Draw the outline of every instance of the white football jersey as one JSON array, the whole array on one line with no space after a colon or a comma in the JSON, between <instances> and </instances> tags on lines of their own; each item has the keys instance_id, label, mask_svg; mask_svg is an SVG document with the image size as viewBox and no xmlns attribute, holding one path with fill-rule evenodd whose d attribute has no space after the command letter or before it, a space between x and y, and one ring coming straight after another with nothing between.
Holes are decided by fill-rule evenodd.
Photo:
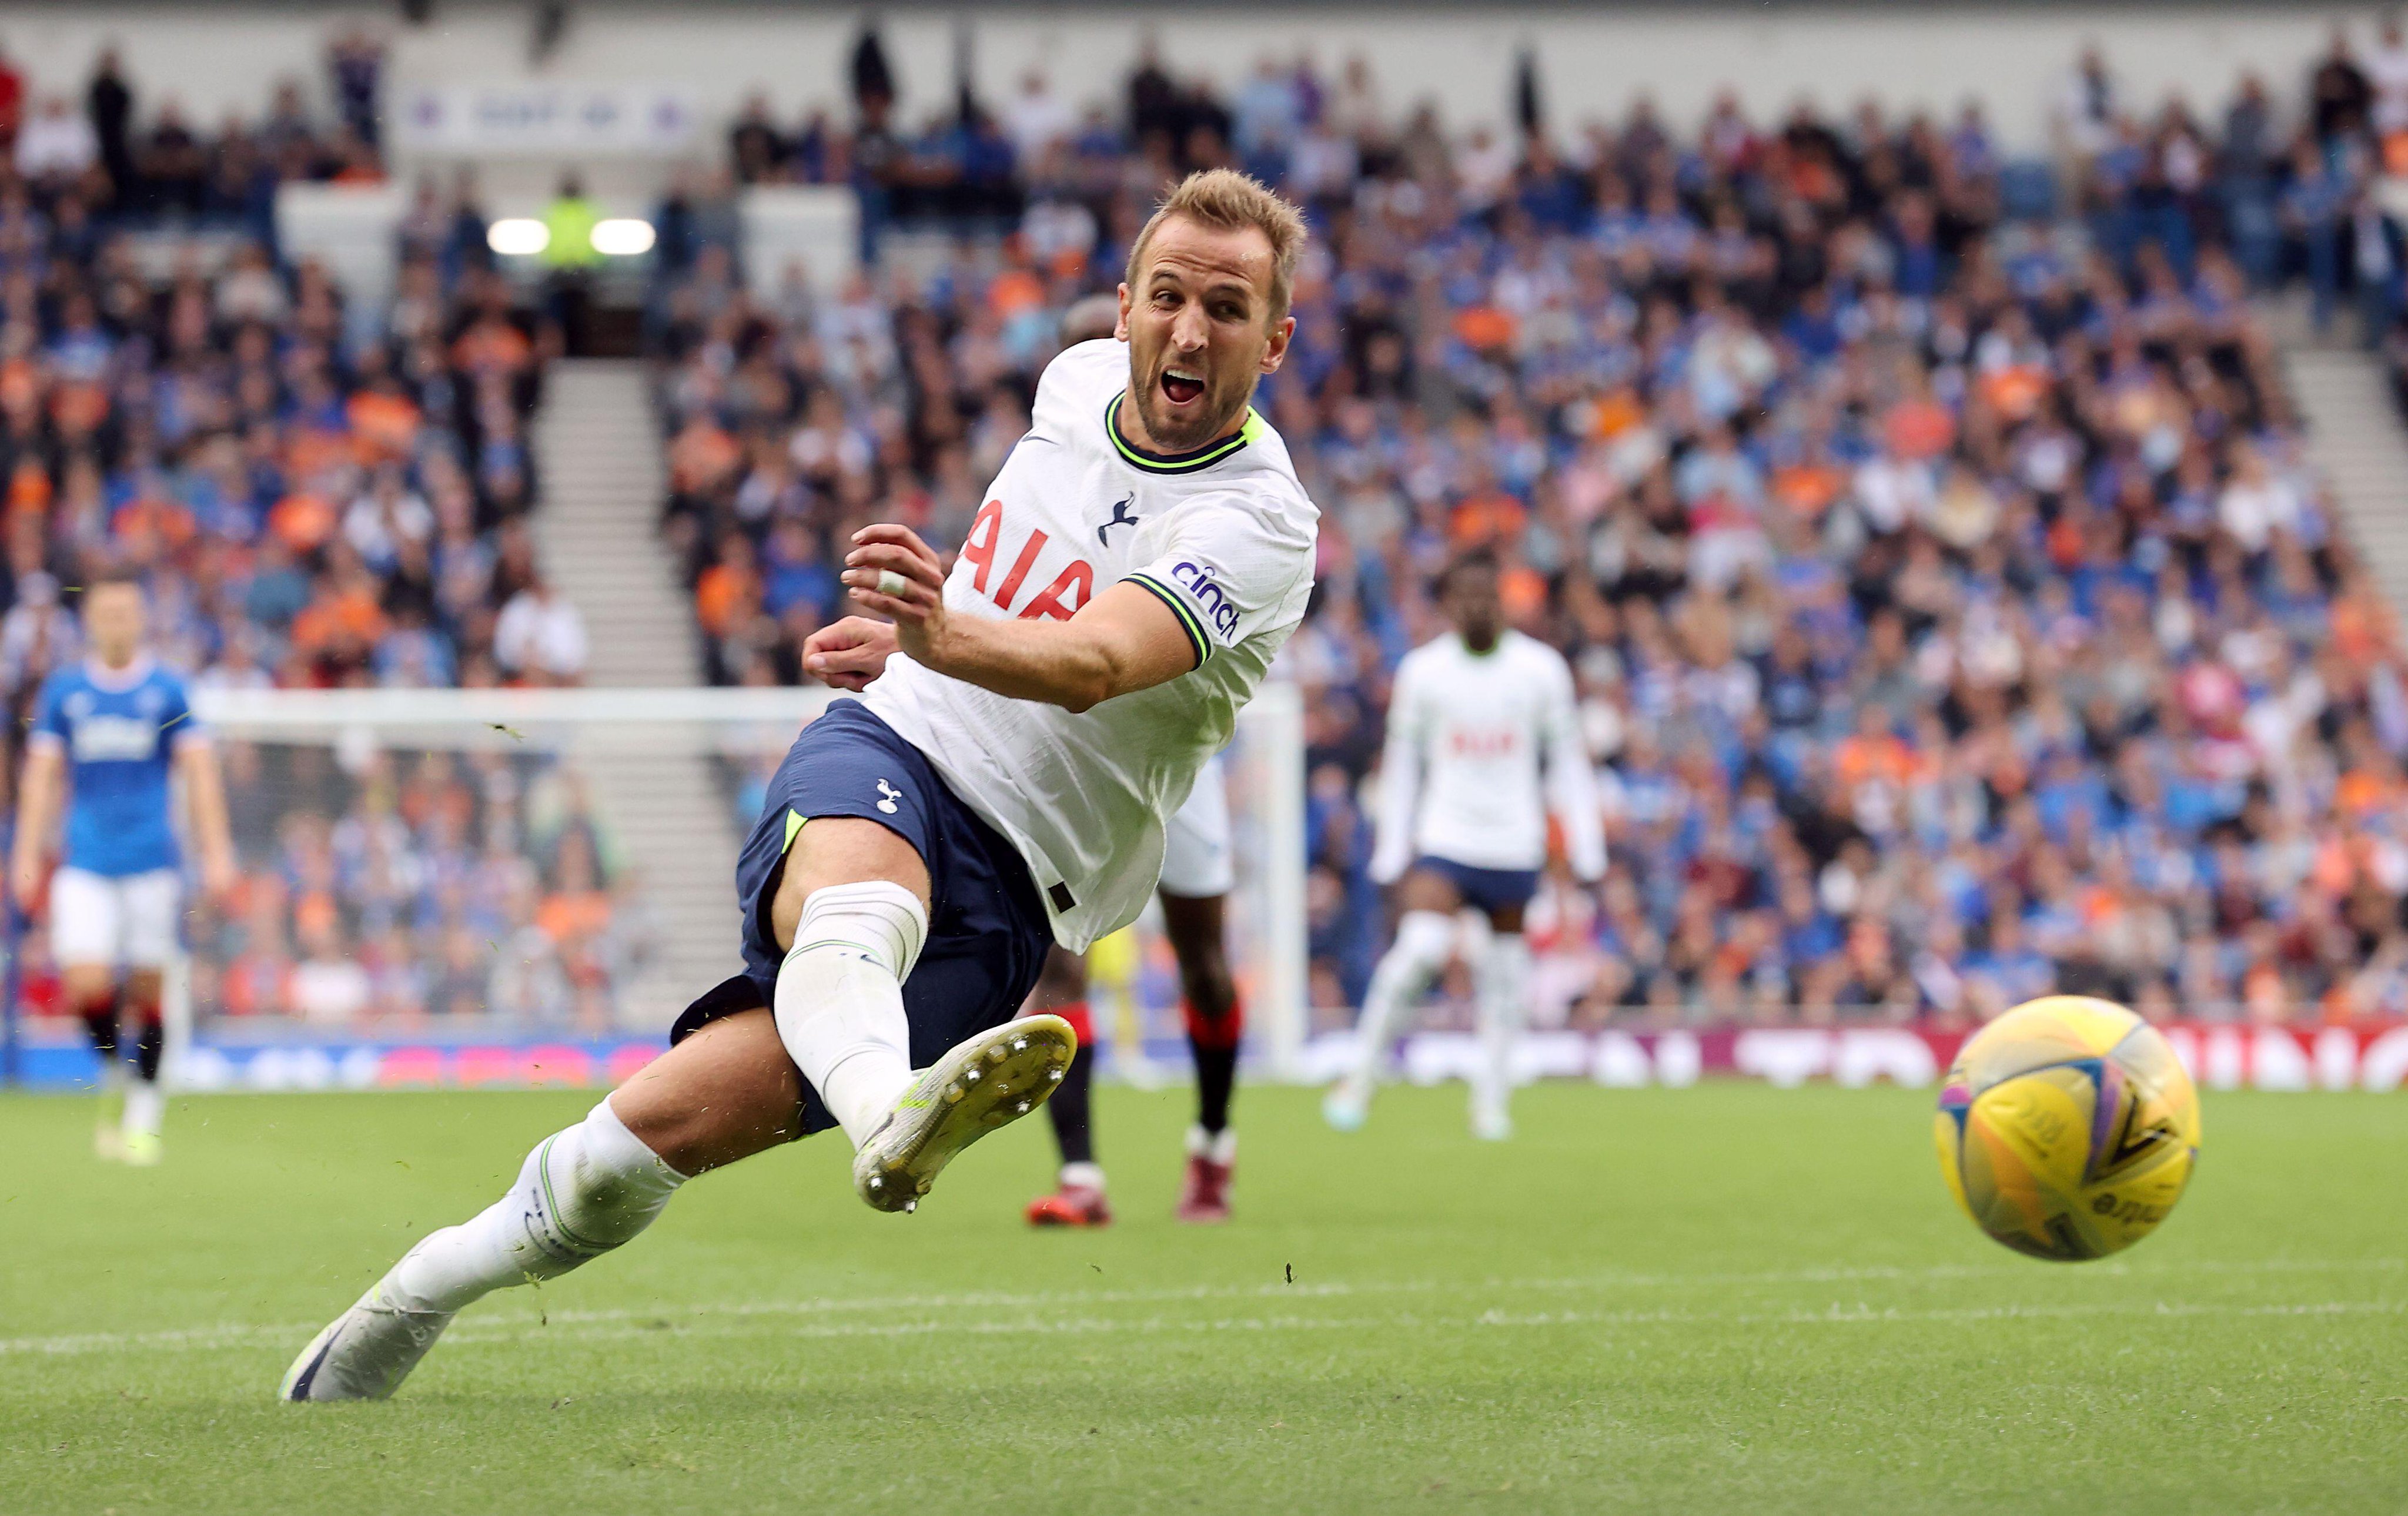
<instances>
[{"instance_id":1,"label":"white football jersey","mask_svg":"<svg viewBox=\"0 0 2408 1516\"><path fill-rule=\"evenodd\" d=\"M1539 868L1546 860L1550 802L1564 829L1569 863L1582 880L1599 879L1607 863L1595 778L1581 735L1570 671L1560 653L1538 640L1509 629L1487 654L1475 653L1453 632L1416 649L1401 662L1392 687L1371 877L1384 884L1401 876L1415 856L1426 854L1474 867L1518 870Z\"/></svg>"},{"instance_id":2,"label":"white football jersey","mask_svg":"<svg viewBox=\"0 0 2408 1516\"><path fill-rule=\"evenodd\" d=\"M989 489L944 588L950 615L1068 619L1104 587L1125 579L1154 594L1174 612L1198 660L1193 672L1075 714L1056 706L1010 698L939 674L898 653L863 696L869 708L928 757L953 793L1016 847L1047 901L1056 940L1074 952L1136 918L1157 884L1167 819L1183 803L1200 768L1232 738L1236 717L1302 617L1312 586L1318 513L1298 481L1283 441L1257 414L1234 436L1187 456L1148 454L1123 440L1112 419L1129 382L1128 347L1105 338L1068 348L1049 365L1040 381L1030 425Z\"/></svg>"}]
</instances>

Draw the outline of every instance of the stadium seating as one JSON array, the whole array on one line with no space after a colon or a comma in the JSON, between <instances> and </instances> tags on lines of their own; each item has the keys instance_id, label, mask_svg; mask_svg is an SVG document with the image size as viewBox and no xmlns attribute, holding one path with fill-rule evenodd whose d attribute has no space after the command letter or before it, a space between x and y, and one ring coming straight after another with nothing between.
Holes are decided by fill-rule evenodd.
<instances>
[{"instance_id":1,"label":"stadium seating","mask_svg":"<svg viewBox=\"0 0 2408 1516\"><path fill-rule=\"evenodd\" d=\"M1950 124L1863 107L1843 126L1803 109L1766 129L1726 102L1689 137L1639 106L1624 122L1512 143L1387 112L1361 64L1334 79L1268 68L1224 102L1140 67L1123 121L1078 120L1035 78L995 126L981 116L907 141L871 108L854 137L816 118L791 138L758 107L735 130L737 175L854 183L870 233L912 254L814 303L773 311L747 301L722 261L669 270L660 351L671 539L687 563L714 681L796 681L800 639L841 609L831 561L852 526L896 518L950 545L1016 436L1064 307L1113 283L1127 243L1167 175L1205 163L1246 166L1309 205L1318 236L1297 283L1295 358L1262 398L1324 510L1320 593L1285 665L1309 690L1314 1003L1356 1004L1383 931L1363 804L1389 669L1434 627L1426 583L1449 552L1484 543L1503 554L1514 619L1570 654L1612 806L1612 875L1598 894L1551 888L1540 906L1541 1022L1982 1018L2053 985L2211 1018L2359 1019L2408 1013L2408 813L2401 807L2408 697L2395 629L2308 470L2252 292L2303 281L2319 322L2347 294L2377 337L2401 308L2398 227L2357 186L2380 122L2360 107L2285 122L2252 79L2210 131L2175 105L2143 125L2099 69L2070 93L2057 160L2004 162L1975 108ZM1003 239L969 236L998 215L997 156L1012 156L1020 220Z\"/></svg>"},{"instance_id":2,"label":"stadium seating","mask_svg":"<svg viewBox=\"0 0 2408 1516\"><path fill-rule=\"evenodd\" d=\"M527 436L550 342L541 323L491 268L477 207L426 193L404 226L397 294L385 309L353 310L318 265L278 262L270 205L281 179L375 179L374 105L341 90L346 122L314 123L288 92L256 126L199 136L165 105L148 118L107 64L82 113L44 95L0 179L0 413L8 573L0 584L0 700L21 719L48 670L79 654L63 592L108 561L147 573L162 651L203 686L448 685L574 679L574 668L542 667L511 632L542 607L526 515L538 493ZM555 815L531 838L523 797L546 782L538 760L466 774L445 758L387 754L365 773L288 772L306 753L236 752L238 775L274 768L277 798L307 803L248 820L237 843L251 870L234 910L195 921L196 993L227 1014L417 1016L493 1007L520 1020L597 1022L595 990L625 954L591 818ZM33 998L46 989L36 951Z\"/></svg>"}]
</instances>

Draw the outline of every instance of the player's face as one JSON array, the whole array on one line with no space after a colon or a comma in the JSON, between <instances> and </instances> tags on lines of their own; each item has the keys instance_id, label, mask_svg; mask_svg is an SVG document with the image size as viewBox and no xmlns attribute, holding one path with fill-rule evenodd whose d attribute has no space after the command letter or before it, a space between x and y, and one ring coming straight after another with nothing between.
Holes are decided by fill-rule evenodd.
<instances>
[{"instance_id":1,"label":"player's face","mask_svg":"<svg viewBox=\"0 0 2408 1516\"><path fill-rule=\"evenodd\" d=\"M1503 620L1498 576L1493 570L1477 567L1463 567L1449 578L1445 599L1446 614L1468 643L1478 649L1493 645L1501 632Z\"/></svg>"},{"instance_id":2,"label":"player's face","mask_svg":"<svg viewBox=\"0 0 2408 1516\"><path fill-rule=\"evenodd\" d=\"M93 587L86 592L82 618L86 637L105 665L119 666L130 662L139 649L144 630L144 608L140 590L130 584L112 583Z\"/></svg>"},{"instance_id":3,"label":"player's face","mask_svg":"<svg viewBox=\"0 0 2408 1516\"><path fill-rule=\"evenodd\" d=\"M1138 286L1121 286L1121 336L1130 343L1131 388L1140 419L1155 451L1176 453L1197 449L1237 431L1257 379L1278 369L1295 324L1291 317L1271 318L1274 257L1268 238L1256 228L1221 229L1175 215L1158 226L1148 243Z\"/></svg>"}]
</instances>

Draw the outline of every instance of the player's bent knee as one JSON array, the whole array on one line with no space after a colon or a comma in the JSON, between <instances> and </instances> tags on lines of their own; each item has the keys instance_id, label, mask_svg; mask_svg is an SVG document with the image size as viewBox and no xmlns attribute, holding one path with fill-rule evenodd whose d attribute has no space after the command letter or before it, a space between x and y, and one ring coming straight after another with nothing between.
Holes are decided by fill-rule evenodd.
<instances>
[{"instance_id":1,"label":"player's bent knee","mask_svg":"<svg viewBox=\"0 0 2408 1516\"><path fill-rule=\"evenodd\" d=\"M794 1140L799 1134L802 1094L800 1076L780 1039L772 1014L764 1008L745 1011L705 1025L628 1080L609 1096L609 1106L627 1129L670 1166L690 1177Z\"/></svg>"},{"instance_id":2,"label":"player's bent knee","mask_svg":"<svg viewBox=\"0 0 2408 1516\"><path fill-rule=\"evenodd\" d=\"M852 817L821 817L804 822L782 862L771 905L770 924L781 950L793 948L796 931L810 897L824 889L868 881L896 883L915 896L924 909L932 893L927 865L909 840L877 822Z\"/></svg>"}]
</instances>

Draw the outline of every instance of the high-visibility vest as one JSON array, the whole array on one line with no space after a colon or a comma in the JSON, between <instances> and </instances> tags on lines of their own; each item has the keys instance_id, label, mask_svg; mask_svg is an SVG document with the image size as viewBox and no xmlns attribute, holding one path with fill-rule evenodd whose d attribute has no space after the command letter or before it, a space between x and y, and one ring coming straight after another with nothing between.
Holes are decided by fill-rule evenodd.
<instances>
[{"instance_id":1,"label":"high-visibility vest","mask_svg":"<svg viewBox=\"0 0 2408 1516\"><path fill-rule=\"evenodd\" d=\"M600 218L593 203L580 196L563 195L548 206L543 218L550 237L539 257L546 266L553 268L587 268L600 261L600 254L594 249L592 234Z\"/></svg>"}]
</instances>

